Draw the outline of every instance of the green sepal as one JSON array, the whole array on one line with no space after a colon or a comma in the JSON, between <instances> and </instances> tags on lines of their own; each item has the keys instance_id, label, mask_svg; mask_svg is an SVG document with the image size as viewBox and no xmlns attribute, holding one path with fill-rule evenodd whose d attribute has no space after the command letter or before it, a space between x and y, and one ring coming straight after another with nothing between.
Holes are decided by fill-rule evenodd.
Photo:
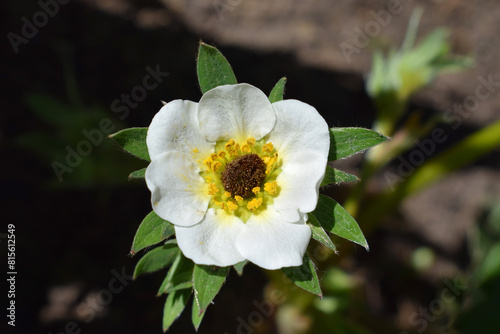
<instances>
[{"instance_id":1,"label":"green sepal","mask_svg":"<svg viewBox=\"0 0 500 334\"><path fill-rule=\"evenodd\" d=\"M192 279L193 275L194 264L191 260L186 258L180 251L174 260L171 267L165 277L159 289L157 294L158 296L165 293L170 293L174 291L190 287L193 285Z\"/></svg>"},{"instance_id":2,"label":"green sepal","mask_svg":"<svg viewBox=\"0 0 500 334\"><path fill-rule=\"evenodd\" d=\"M150 157L148 151L146 140L147 132L148 128L131 128L125 129L113 134L109 135L109 138L113 139L121 148L135 156L143 160L150 161Z\"/></svg>"},{"instance_id":3,"label":"green sepal","mask_svg":"<svg viewBox=\"0 0 500 334\"><path fill-rule=\"evenodd\" d=\"M368 244L359 226L356 221L341 205L331 198L320 194L317 206L313 213L323 228L329 232L356 243L369 250Z\"/></svg>"},{"instance_id":4,"label":"green sepal","mask_svg":"<svg viewBox=\"0 0 500 334\"><path fill-rule=\"evenodd\" d=\"M348 183L353 182L358 182L359 178L356 176L345 172L334 168L327 165L326 169L325 176L320 185L320 186L324 186L332 184Z\"/></svg>"},{"instance_id":5,"label":"green sepal","mask_svg":"<svg viewBox=\"0 0 500 334\"><path fill-rule=\"evenodd\" d=\"M282 77L277 83L272 90L269 96L269 99L271 103L272 103L283 100L284 94L285 86L287 79L286 77Z\"/></svg>"},{"instance_id":6,"label":"green sepal","mask_svg":"<svg viewBox=\"0 0 500 334\"><path fill-rule=\"evenodd\" d=\"M195 298L199 308L200 313L204 312L217 294L225 281L229 267L222 267L198 265L195 265L193 273L193 287L195 294Z\"/></svg>"},{"instance_id":7,"label":"green sepal","mask_svg":"<svg viewBox=\"0 0 500 334\"><path fill-rule=\"evenodd\" d=\"M377 145L389 139L389 138L373 130L362 128L330 128L330 149L328 159L328 161L333 161L345 158Z\"/></svg>"},{"instance_id":8,"label":"green sepal","mask_svg":"<svg viewBox=\"0 0 500 334\"><path fill-rule=\"evenodd\" d=\"M304 254L303 260L303 264L301 266L293 267L282 268L282 270L292 281L297 286L322 298L322 293L319 281L314 264L307 254Z\"/></svg>"},{"instance_id":9,"label":"green sepal","mask_svg":"<svg viewBox=\"0 0 500 334\"><path fill-rule=\"evenodd\" d=\"M237 84L237 80L229 63L219 50L214 47L201 42L200 41L197 63L197 74L200 87L202 94L218 86L230 84Z\"/></svg>"},{"instance_id":10,"label":"green sepal","mask_svg":"<svg viewBox=\"0 0 500 334\"><path fill-rule=\"evenodd\" d=\"M129 174L128 179L131 180L144 180L145 178L145 176L146 168L142 168L144 169L137 170Z\"/></svg>"},{"instance_id":11,"label":"green sepal","mask_svg":"<svg viewBox=\"0 0 500 334\"><path fill-rule=\"evenodd\" d=\"M130 253L133 256L139 251L147 247L151 246L160 242L175 234L174 226L170 222L166 221L161 218L152 210L143 220L139 226L134 238Z\"/></svg>"},{"instance_id":12,"label":"green sepal","mask_svg":"<svg viewBox=\"0 0 500 334\"><path fill-rule=\"evenodd\" d=\"M324 245L335 252L337 253L336 248L328 234L321 226L319 222L313 214L309 213L308 216L308 225L310 226L312 234L312 238Z\"/></svg>"},{"instance_id":13,"label":"green sepal","mask_svg":"<svg viewBox=\"0 0 500 334\"><path fill-rule=\"evenodd\" d=\"M150 251L143 256L138 262L134 270L133 279L136 279L139 275L156 272L166 267L172 263L180 251L175 240L170 240L163 246L158 247Z\"/></svg>"},{"instance_id":14,"label":"green sepal","mask_svg":"<svg viewBox=\"0 0 500 334\"><path fill-rule=\"evenodd\" d=\"M181 315L187 304L192 292L192 289L183 289L175 291L168 295L165 304L163 312L163 318L162 325L163 333L167 331L175 320Z\"/></svg>"},{"instance_id":15,"label":"green sepal","mask_svg":"<svg viewBox=\"0 0 500 334\"><path fill-rule=\"evenodd\" d=\"M244 261L238 263L233 266L238 275L241 276L243 275L243 270L245 266L248 262L248 260L244 260Z\"/></svg>"}]
</instances>

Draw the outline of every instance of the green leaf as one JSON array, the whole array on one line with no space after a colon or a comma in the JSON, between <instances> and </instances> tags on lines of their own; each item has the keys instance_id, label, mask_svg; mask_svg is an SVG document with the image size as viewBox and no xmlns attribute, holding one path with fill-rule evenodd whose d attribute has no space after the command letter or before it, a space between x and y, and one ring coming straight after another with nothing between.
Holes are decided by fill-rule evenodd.
<instances>
[{"instance_id":1,"label":"green leaf","mask_svg":"<svg viewBox=\"0 0 500 334\"><path fill-rule=\"evenodd\" d=\"M168 330L172 324L182 313L186 306L192 291L192 289L182 289L184 290L179 290L172 293L167 297L164 308L163 315L163 323L162 327L164 333Z\"/></svg>"},{"instance_id":2,"label":"green leaf","mask_svg":"<svg viewBox=\"0 0 500 334\"><path fill-rule=\"evenodd\" d=\"M143 160L150 161L148 150L146 143L146 139L147 133L148 128L129 128L120 131L116 133L109 135L109 138L113 139L116 143L126 151Z\"/></svg>"},{"instance_id":3,"label":"green leaf","mask_svg":"<svg viewBox=\"0 0 500 334\"><path fill-rule=\"evenodd\" d=\"M225 281L228 270L229 267L222 267L198 265L195 265L193 273L193 286L194 288L196 301L201 312L204 312L217 294Z\"/></svg>"},{"instance_id":4,"label":"green leaf","mask_svg":"<svg viewBox=\"0 0 500 334\"><path fill-rule=\"evenodd\" d=\"M137 170L131 173L128 177L129 180L141 179L144 180L145 178L145 176L146 168L142 168L144 169Z\"/></svg>"},{"instance_id":5,"label":"green leaf","mask_svg":"<svg viewBox=\"0 0 500 334\"><path fill-rule=\"evenodd\" d=\"M301 266L296 267L292 267L282 268L282 271L298 286L307 291L317 295L322 298L322 293L314 264L307 254L304 254L303 263Z\"/></svg>"},{"instance_id":6,"label":"green leaf","mask_svg":"<svg viewBox=\"0 0 500 334\"><path fill-rule=\"evenodd\" d=\"M277 83L272 90L269 96L269 99L271 103L272 103L283 100L285 86L287 79L286 77L282 77Z\"/></svg>"},{"instance_id":7,"label":"green leaf","mask_svg":"<svg viewBox=\"0 0 500 334\"><path fill-rule=\"evenodd\" d=\"M336 252L336 248L331 239L327 233L321 226L319 222L313 214L308 214L308 225L310 226L312 233L312 237L319 242L332 250Z\"/></svg>"},{"instance_id":8,"label":"green leaf","mask_svg":"<svg viewBox=\"0 0 500 334\"><path fill-rule=\"evenodd\" d=\"M170 293L177 290L182 289L189 287L192 287L193 272L194 264L191 260L187 259L181 252L179 252L160 287L158 291L157 295L160 295L164 293Z\"/></svg>"},{"instance_id":9,"label":"green leaf","mask_svg":"<svg viewBox=\"0 0 500 334\"><path fill-rule=\"evenodd\" d=\"M480 285L485 284L499 278L500 276L500 242L497 242L489 251L483 260L481 264L477 270L475 274Z\"/></svg>"},{"instance_id":10,"label":"green leaf","mask_svg":"<svg viewBox=\"0 0 500 334\"><path fill-rule=\"evenodd\" d=\"M177 246L176 240L172 240L167 242L164 246L158 247L150 251L143 256L138 262L135 268L134 272L133 279L136 279L139 275L149 273L155 272L162 269L166 267L173 262L176 257L180 252L180 250Z\"/></svg>"},{"instance_id":11,"label":"green leaf","mask_svg":"<svg viewBox=\"0 0 500 334\"><path fill-rule=\"evenodd\" d=\"M330 131L330 150L328 158L328 162L345 158L379 144L385 141L389 138L375 131L363 128L332 128Z\"/></svg>"},{"instance_id":12,"label":"green leaf","mask_svg":"<svg viewBox=\"0 0 500 334\"><path fill-rule=\"evenodd\" d=\"M233 266L239 276L241 276L243 275L243 271L244 267L248 262L248 260L244 260L244 261L238 263Z\"/></svg>"},{"instance_id":13,"label":"green leaf","mask_svg":"<svg viewBox=\"0 0 500 334\"><path fill-rule=\"evenodd\" d=\"M335 200L320 194L318 204L313 214L317 219L325 230L329 232L356 243L364 247L369 250L367 242L362 232L354 218L338 203Z\"/></svg>"},{"instance_id":14,"label":"green leaf","mask_svg":"<svg viewBox=\"0 0 500 334\"><path fill-rule=\"evenodd\" d=\"M164 240L173 235L174 235L175 231L173 226L170 222L166 221L161 218L153 211L145 217L141 223L135 235L131 249L130 254L135 255L139 251L145 248L160 242L160 241Z\"/></svg>"},{"instance_id":15,"label":"green leaf","mask_svg":"<svg viewBox=\"0 0 500 334\"><path fill-rule=\"evenodd\" d=\"M205 314L205 311L202 312L201 313L195 298L193 298L192 313L192 322L194 327L197 332L199 328L202 320Z\"/></svg>"},{"instance_id":16,"label":"green leaf","mask_svg":"<svg viewBox=\"0 0 500 334\"><path fill-rule=\"evenodd\" d=\"M197 62L197 72L200 88L203 94L208 91L218 86L230 84L237 84L237 80L227 59L214 47L201 42L200 43Z\"/></svg>"},{"instance_id":17,"label":"green leaf","mask_svg":"<svg viewBox=\"0 0 500 334\"><path fill-rule=\"evenodd\" d=\"M336 184L353 182L357 182L360 180L357 176L349 174L340 170L327 166L325 176L323 180L322 181L320 186L325 186L331 184Z\"/></svg>"}]
</instances>

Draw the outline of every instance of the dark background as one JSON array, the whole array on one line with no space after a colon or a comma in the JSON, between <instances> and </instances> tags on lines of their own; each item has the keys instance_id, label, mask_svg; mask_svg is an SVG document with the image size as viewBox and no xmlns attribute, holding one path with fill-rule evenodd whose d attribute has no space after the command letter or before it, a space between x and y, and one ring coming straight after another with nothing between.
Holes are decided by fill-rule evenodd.
<instances>
[{"instance_id":1,"label":"dark background","mask_svg":"<svg viewBox=\"0 0 500 334\"><path fill-rule=\"evenodd\" d=\"M130 2L126 13L105 9L100 1L73 1L60 7L59 12L15 53L7 37L8 32L20 34L23 24L22 17L30 19L41 7L34 1L10 1L2 3L2 51L0 100L3 106L0 118L1 175L2 233L6 233L7 225L14 224L16 239L16 333L62 333L70 320L84 333L160 333L162 310L165 297L154 297L163 275L150 275L128 283L121 292L112 295L110 302L92 317L80 307L94 294L107 287L115 271L131 275L138 257L131 258L128 254L134 234L142 218L151 211L148 190L142 182L127 182L128 173L147 165L121 151L109 141L96 146L84 162L58 181L51 165L55 160L64 163L67 145L74 148L84 137L80 131L97 128L99 120L106 117L111 119L117 130L129 127L146 127L161 105L160 100L185 99L199 101L200 94L195 71L195 59L199 40L216 45L229 60L239 81L251 83L267 93L282 76L288 77L286 96L314 105L332 126L371 126L375 110L364 90L362 71L353 67L323 66L303 59L293 50L252 47L251 42L243 43L221 42L216 32L193 27L186 17L156 1ZM367 276L376 280L381 292L382 306L372 306L372 316L380 315L390 323L397 322L397 299L416 289L422 291L417 298L424 304L434 296L435 280L412 277L402 284L398 260L390 256L398 243L408 245L436 245L424 235L412 234L415 227L392 229L390 224L368 236L373 251L368 255L358 246L342 245L358 270L369 272ZM233 270L219 296L208 310L199 333L237 332L238 318L254 311L253 300L260 300L268 277L259 269L250 264L241 278ZM157 64L170 75L121 121L111 109L112 102L141 83L148 66L155 68ZM55 121L34 110L29 101L35 94L49 97L67 109L68 116ZM463 237L453 249L436 249L456 268L465 268L470 262ZM160 25L144 28L133 17L144 8L162 10L168 19ZM436 102L449 97L439 87L440 97L427 99L425 93L414 101L414 105L435 114ZM492 119L485 116L448 135L454 138L448 145ZM192 331L189 307L171 329L172 333ZM498 151L475 164L476 169L497 168ZM345 193L345 187L329 189L329 194L341 200ZM275 332L270 322L254 330L258 332ZM2 307L6 304L7 284L2 285ZM408 218L403 214L394 219L399 222ZM7 239L1 239L2 255ZM78 115L82 121L74 121L71 115ZM360 1L356 4L362 11L365 5ZM7 327L3 317L0 328ZM356 161L349 166L356 171ZM53 105L44 108L50 111Z\"/></svg>"}]
</instances>

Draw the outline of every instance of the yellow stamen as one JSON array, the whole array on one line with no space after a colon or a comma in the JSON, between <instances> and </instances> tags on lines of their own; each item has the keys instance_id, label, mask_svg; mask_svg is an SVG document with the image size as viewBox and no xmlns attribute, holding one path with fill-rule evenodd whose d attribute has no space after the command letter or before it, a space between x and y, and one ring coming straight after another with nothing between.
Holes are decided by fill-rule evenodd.
<instances>
[{"instance_id":1,"label":"yellow stamen","mask_svg":"<svg viewBox=\"0 0 500 334\"><path fill-rule=\"evenodd\" d=\"M273 145L270 141L269 143L265 144L262 149L263 149L264 152L269 153L273 150Z\"/></svg>"},{"instance_id":2,"label":"yellow stamen","mask_svg":"<svg viewBox=\"0 0 500 334\"><path fill-rule=\"evenodd\" d=\"M256 138L250 137L246 140L246 142L250 147L255 145L256 140L254 139Z\"/></svg>"},{"instance_id":3,"label":"yellow stamen","mask_svg":"<svg viewBox=\"0 0 500 334\"><path fill-rule=\"evenodd\" d=\"M218 159L218 154L216 153L212 153L210 156L210 158L214 161Z\"/></svg>"},{"instance_id":4,"label":"yellow stamen","mask_svg":"<svg viewBox=\"0 0 500 334\"><path fill-rule=\"evenodd\" d=\"M226 197L231 197L231 193L226 191L225 194Z\"/></svg>"},{"instance_id":5,"label":"yellow stamen","mask_svg":"<svg viewBox=\"0 0 500 334\"><path fill-rule=\"evenodd\" d=\"M245 153L249 153L250 151L250 147L246 144L245 144L241 147L241 151Z\"/></svg>"},{"instance_id":6,"label":"yellow stamen","mask_svg":"<svg viewBox=\"0 0 500 334\"><path fill-rule=\"evenodd\" d=\"M216 171L221 167L221 163L219 161L215 161L212 165L212 169L214 172L218 172Z\"/></svg>"},{"instance_id":7,"label":"yellow stamen","mask_svg":"<svg viewBox=\"0 0 500 334\"><path fill-rule=\"evenodd\" d=\"M252 191L256 196L260 191L260 187L254 187L252 190Z\"/></svg>"},{"instance_id":8,"label":"yellow stamen","mask_svg":"<svg viewBox=\"0 0 500 334\"><path fill-rule=\"evenodd\" d=\"M210 169L212 161L212 160L209 156L208 158L204 160L204 164Z\"/></svg>"},{"instance_id":9,"label":"yellow stamen","mask_svg":"<svg viewBox=\"0 0 500 334\"><path fill-rule=\"evenodd\" d=\"M196 154L197 153L199 153L199 152L198 148L195 147L192 151L194 151L192 152Z\"/></svg>"},{"instance_id":10,"label":"yellow stamen","mask_svg":"<svg viewBox=\"0 0 500 334\"><path fill-rule=\"evenodd\" d=\"M228 208L230 211L234 211L238 209L238 205L233 201L228 201L227 204Z\"/></svg>"},{"instance_id":11,"label":"yellow stamen","mask_svg":"<svg viewBox=\"0 0 500 334\"><path fill-rule=\"evenodd\" d=\"M236 197L235 195L235 198L237 202L240 202L244 199L242 197L237 195Z\"/></svg>"},{"instance_id":12,"label":"yellow stamen","mask_svg":"<svg viewBox=\"0 0 500 334\"><path fill-rule=\"evenodd\" d=\"M249 202L247 206L248 210L253 211L259 207L262 203L262 198L254 198Z\"/></svg>"},{"instance_id":13,"label":"yellow stamen","mask_svg":"<svg viewBox=\"0 0 500 334\"><path fill-rule=\"evenodd\" d=\"M233 147L235 143L233 139L229 140L225 145L225 147L226 151L230 151L232 147Z\"/></svg>"},{"instance_id":14,"label":"yellow stamen","mask_svg":"<svg viewBox=\"0 0 500 334\"><path fill-rule=\"evenodd\" d=\"M220 151L218 154L221 159L224 159L226 155L226 152L224 151Z\"/></svg>"},{"instance_id":15,"label":"yellow stamen","mask_svg":"<svg viewBox=\"0 0 500 334\"><path fill-rule=\"evenodd\" d=\"M268 167L272 166L273 164L274 166L275 160L274 158L270 158L272 159L268 159L270 160L266 163Z\"/></svg>"},{"instance_id":16,"label":"yellow stamen","mask_svg":"<svg viewBox=\"0 0 500 334\"><path fill-rule=\"evenodd\" d=\"M264 188L265 191L272 195L273 193L274 195L277 190L277 181L274 181L270 183L265 183Z\"/></svg>"},{"instance_id":17,"label":"yellow stamen","mask_svg":"<svg viewBox=\"0 0 500 334\"><path fill-rule=\"evenodd\" d=\"M214 183L210 183L209 186L208 194L212 196L216 194L218 191L218 189Z\"/></svg>"}]
</instances>

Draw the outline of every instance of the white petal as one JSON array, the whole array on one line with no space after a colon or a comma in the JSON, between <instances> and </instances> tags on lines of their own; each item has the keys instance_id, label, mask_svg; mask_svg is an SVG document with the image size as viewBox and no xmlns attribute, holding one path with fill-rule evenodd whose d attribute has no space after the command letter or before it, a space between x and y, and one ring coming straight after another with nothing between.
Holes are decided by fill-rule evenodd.
<instances>
[{"instance_id":1,"label":"white petal","mask_svg":"<svg viewBox=\"0 0 500 334\"><path fill-rule=\"evenodd\" d=\"M202 220L208 207L210 197L207 192L207 186L205 182L201 177L197 168L183 152L171 151L158 156L147 166L145 177L147 185L152 194L151 199L153 210L162 218L171 222L172 224L182 226L190 226L196 224Z\"/></svg>"},{"instance_id":2,"label":"white petal","mask_svg":"<svg viewBox=\"0 0 500 334\"><path fill-rule=\"evenodd\" d=\"M302 265L303 256L311 237L311 231L308 225L303 221L295 223L284 222L279 214L271 205L263 212L257 216L252 216L245 225L244 231L238 236L237 243L237 247L240 253L251 262L263 268L272 270L284 267L298 266Z\"/></svg>"},{"instance_id":3,"label":"white petal","mask_svg":"<svg viewBox=\"0 0 500 334\"><path fill-rule=\"evenodd\" d=\"M299 220L299 214L314 211L317 203L320 184L325 172L330 144L329 128L326 122L314 107L296 100L284 100L272 104L278 118L275 127L267 137L268 141L272 142L283 162L282 167L282 172L277 179L280 190L279 196L274 199L274 207L280 212L285 220L291 222Z\"/></svg>"},{"instance_id":4,"label":"white petal","mask_svg":"<svg viewBox=\"0 0 500 334\"><path fill-rule=\"evenodd\" d=\"M328 125L324 119L314 107L300 101L294 100L283 100L272 104L276 114L277 120L275 127L269 135L268 140L272 142L274 146L278 151L281 158L285 159L299 152L314 151L327 159L330 146L330 137Z\"/></svg>"},{"instance_id":5,"label":"white petal","mask_svg":"<svg viewBox=\"0 0 500 334\"><path fill-rule=\"evenodd\" d=\"M327 158L322 156L315 152L303 152L296 155L291 156L283 163L282 170L277 180L280 190L279 194L274 200L274 206L282 215L285 220L289 222L293 222L299 220L299 214L313 211L316 207L318 201L319 191L319 186L324 176L327 162Z\"/></svg>"},{"instance_id":6,"label":"white petal","mask_svg":"<svg viewBox=\"0 0 500 334\"><path fill-rule=\"evenodd\" d=\"M236 240L244 225L243 221L232 215L228 215L222 210L209 209L205 217L199 224L189 227L183 227L175 226L176 236L178 244L184 255L192 260L197 264L222 266L231 266L246 259L236 250Z\"/></svg>"},{"instance_id":7,"label":"white petal","mask_svg":"<svg viewBox=\"0 0 500 334\"><path fill-rule=\"evenodd\" d=\"M273 109L266 95L260 89L248 84L238 84L236 85L227 85L217 87L205 93L200 100L198 110L198 117L202 134L210 141L233 139L239 142L245 140L249 137L253 137L258 140L269 133L273 128L276 121L276 117Z\"/></svg>"},{"instance_id":8,"label":"white petal","mask_svg":"<svg viewBox=\"0 0 500 334\"><path fill-rule=\"evenodd\" d=\"M149 154L152 160L163 153L174 150L183 152L193 155L193 152L199 151L202 156L206 156L212 152L214 145L206 140L200 133L197 117L197 113L198 103L182 100L174 100L164 105L154 117L149 127L146 141L147 143Z\"/></svg>"}]
</instances>

